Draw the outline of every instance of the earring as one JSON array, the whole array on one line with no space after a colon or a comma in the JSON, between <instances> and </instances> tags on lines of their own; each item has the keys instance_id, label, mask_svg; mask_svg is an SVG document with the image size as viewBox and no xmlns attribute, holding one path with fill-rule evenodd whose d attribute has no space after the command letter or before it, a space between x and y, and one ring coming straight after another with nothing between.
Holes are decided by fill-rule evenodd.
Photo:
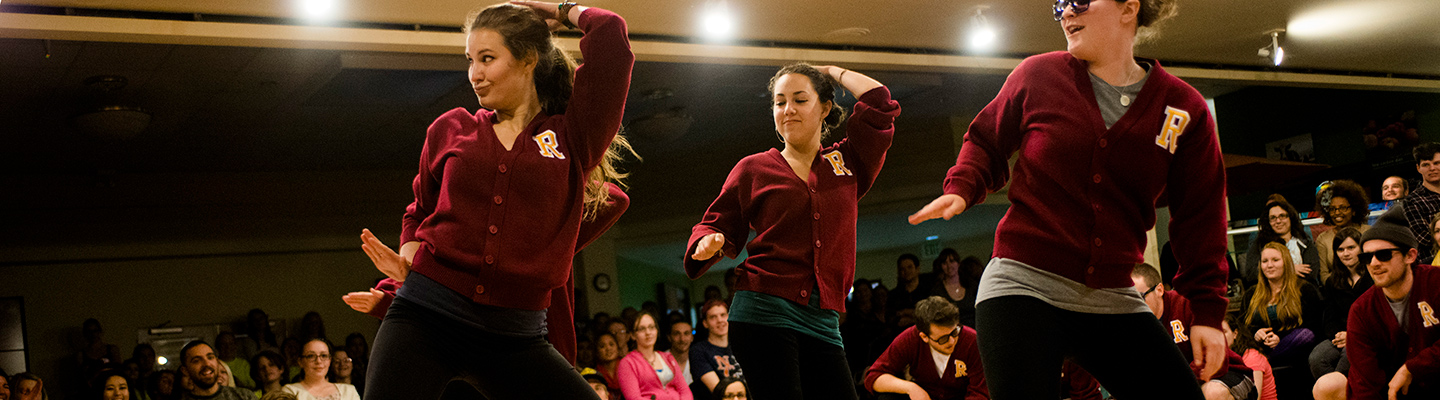
<instances>
[{"instance_id":1,"label":"earring","mask_svg":"<svg viewBox=\"0 0 1440 400\"><path fill-rule=\"evenodd\" d=\"M780 142L783 143L788 143L782 135L777 131L776 132L777 138L779 138Z\"/></svg>"}]
</instances>

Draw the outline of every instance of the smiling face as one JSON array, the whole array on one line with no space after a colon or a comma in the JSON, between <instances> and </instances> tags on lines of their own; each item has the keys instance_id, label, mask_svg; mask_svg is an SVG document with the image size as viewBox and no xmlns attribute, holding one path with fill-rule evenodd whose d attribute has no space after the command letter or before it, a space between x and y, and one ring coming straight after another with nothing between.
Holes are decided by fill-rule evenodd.
<instances>
[{"instance_id":1,"label":"smiling face","mask_svg":"<svg viewBox=\"0 0 1440 400\"><path fill-rule=\"evenodd\" d=\"M1092 0L1087 11L1077 15L1072 8L1066 10L1062 16L1061 26L1067 42L1067 50L1075 57L1082 60L1093 61L1099 59L1101 54L1113 51L1112 45L1133 43L1139 5L1138 0L1119 2L1111 0Z\"/></svg>"},{"instance_id":2,"label":"smiling face","mask_svg":"<svg viewBox=\"0 0 1440 400\"><path fill-rule=\"evenodd\" d=\"M260 369L262 382L258 382L263 385L281 380L282 374L282 370L281 366L275 363L268 357L258 357L258 362L256 368Z\"/></svg>"},{"instance_id":3,"label":"smiling face","mask_svg":"<svg viewBox=\"0 0 1440 400\"><path fill-rule=\"evenodd\" d=\"M711 334L719 336L728 336L728 307L724 306L715 306L706 310L703 324Z\"/></svg>"},{"instance_id":4,"label":"smiling face","mask_svg":"<svg viewBox=\"0 0 1440 400\"><path fill-rule=\"evenodd\" d=\"M201 344L191 347L183 356L186 375L195 387L204 390L208 390L216 385L219 379L218 366L218 359L210 345Z\"/></svg>"},{"instance_id":5,"label":"smiling face","mask_svg":"<svg viewBox=\"0 0 1440 400\"><path fill-rule=\"evenodd\" d=\"M672 353L687 353L693 340L692 327L688 322L678 322L671 325L668 337L671 344Z\"/></svg>"},{"instance_id":6,"label":"smiling face","mask_svg":"<svg viewBox=\"0 0 1440 400\"><path fill-rule=\"evenodd\" d=\"M1378 288L1391 288L1404 282L1409 276L1410 267L1418 257L1418 253L1414 248L1408 251L1400 252L1398 246L1384 240L1370 240L1361 245L1365 253L1390 253L1390 259L1382 262L1380 254L1376 254L1371 259L1367 268L1374 282L1374 286Z\"/></svg>"},{"instance_id":7,"label":"smiling face","mask_svg":"<svg viewBox=\"0 0 1440 400\"><path fill-rule=\"evenodd\" d=\"M318 377L320 379L324 379L328 372L330 365L330 357L329 347L325 342L318 340L313 340L304 344L301 360L301 366L304 370L306 378Z\"/></svg>"},{"instance_id":8,"label":"smiling face","mask_svg":"<svg viewBox=\"0 0 1440 400\"><path fill-rule=\"evenodd\" d=\"M1262 274L1266 279L1273 280L1279 279L1284 275L1285 266L1281 252L1273 248L1266 248L1261 251L1260 265Z\"/></svg>"},{"instance_id":9,"label":"smiling face","mask_svg":"<svg viewBox=\"0 0 1440 400\"><path fill-rule=\"evenodd\" d=\"M505 38L498 32L488 29L476 29L467 34L466 51L470 83L482 107L494 110L513 110L537 98L533 79L536 60L534 55L518 57L504 44Z\"/></svg>"},{"instance_id":10,"label":"smiling face","mask_svg":"<svg viewBox=\"0 0 1440 400\"><path fill-rule=\"evenodd\" d=\"M1354 211L1351 207L1351 203L1347 198L1336 196L1332 198L1328 212L1335 226L1343 226L1351 223L1354 216Z\"/></svg>"},{"instance_id":11,"label":"smiling face","mask_svg":"<svg viewBox=\"0 0 1440 400\"><path fill-rule=\"evenodd\" d=\"M1277 205L1269 208L1268 215L1269 223L1272 229L1277 235L1284 236L1289 235L1291 228L1291 223L1290 214L1282 207Z\"/></svg>"},{"instance_id":12,"label":"smiling face","mask_svg":"<svg viewBox=\"0 0 1440 400\"><path fill-rule=\"evenodd\" d=\"M331 366L331 370L335 371L336 378L350 378L353 372L353 362L346 350L338 350L332 354Z\"/></svg>"},{"instance_id":13,"label":"smiling face","mask_svg":"<svg viewBox=\"0 0 1440 400\"><path fill-rule=\"evenodd\" d=\"M776 80L772 94L772 108L776 130L787 142L806 143L821 134L821 129L824 125L824 118L830 113L831 103L819 101L813 84L809 77L796 73L789 73Z\"/></svg>"},{"instance_id":14,"label":"smiling face","mask_svg":"<svg viewBox=\"0 0 1440 400\"><path fill-rule=\"evenodd\" d=\"M1401 199L1406 195L1405 190L1405 183L1402 178L1395 176L1391 176L1384 181L1381 188L1382 200L1389 201Z\"/></svg>"},{"instance_id":15,"label":"smiling face","mask_svg":"<svg viewBox=\"0 0 1440 400\"><path fill-rule=\"evenodd\" d=\"M602 363L613 361L619 358L619 348L616 339L611 334L602 334L597 340L598 343L597 350L599 358Z\"/></svg>"}]
</instances>

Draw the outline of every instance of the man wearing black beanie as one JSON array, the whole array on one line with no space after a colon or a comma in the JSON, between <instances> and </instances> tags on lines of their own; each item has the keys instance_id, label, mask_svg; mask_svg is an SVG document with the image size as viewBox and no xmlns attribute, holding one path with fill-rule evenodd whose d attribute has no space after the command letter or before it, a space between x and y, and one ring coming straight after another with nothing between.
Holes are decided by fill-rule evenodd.
<instances>
[{"instance_id":1,"label":"man wearing black beanie","mask_svg":"<svg viewBox=\"0 0 1440 400\"><path fill-rule=\"evenodd\" d=\"M1403 210L1392 209L1381 216L1371 229L1362 235L1360 262L1365 265L1374 281L1374 286L1358 297L1351 309L1347 323L1347 356L1351 366L1348 381L1348 399L1440 398L1440 323L1435 308L1440 305L1440 269L1427 265L1414 265L1418 258L1417 239L1408 227Z\"/></svg>"}]
</instances>

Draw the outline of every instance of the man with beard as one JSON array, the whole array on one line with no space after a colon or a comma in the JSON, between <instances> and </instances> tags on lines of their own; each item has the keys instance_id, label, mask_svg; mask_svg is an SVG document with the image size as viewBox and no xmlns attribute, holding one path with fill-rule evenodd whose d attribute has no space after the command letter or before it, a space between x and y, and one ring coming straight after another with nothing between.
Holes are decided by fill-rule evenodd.
<instances>
[{"instance_id":1,"label":"man with beard","mask_svg":"<svg viewBox=\"0 0 1440 400\"><path fill-rule=\"evenodd\" d=\"M1440 343L1440 316L1435 312L1440 303L1440 271L1429 265L1414 265L1420 253L1417 249L1417 239L1405 225L1405 217L1393 209L1383 214L1371 229L1362 235L1362 252L1359 256L1361 264L1366 266L1374 282L1373 286L1357 298L1350 311L1347 326L1347 356L1351 366L1348 378L1348 399L1440 398Z\"/></svg>"},{"instance_id":2,"label":"man with beard","mask_svg":"<svg viewBox=\"0 0 1440 400\"><path fill-rule=\"evenodd\" d=\"M212 347L204 341L196 340L188 343L181 349L182 371L192 381L193 388L182 394L181 400L256 400L255 393L230 386L223 386L219 384L219 361Z\"/></svg>"},{"instance_id":3,"label":"man with beard","mask_svg":"<svg viewBox=\"0 0 1440 400\"><path fill-rule=\"evenodd\" d=\"M1434 254L1430 250L1434 244L1430 231L1430 218L1440 211L1440 143L1428 142L1416 146L1413 151L1417 171L1421 177L1419 184L1406 196L1402 204L1407 224L1417 242L1419 262L1423 264L1431 263Z\"/></svg>"}]
</instances>

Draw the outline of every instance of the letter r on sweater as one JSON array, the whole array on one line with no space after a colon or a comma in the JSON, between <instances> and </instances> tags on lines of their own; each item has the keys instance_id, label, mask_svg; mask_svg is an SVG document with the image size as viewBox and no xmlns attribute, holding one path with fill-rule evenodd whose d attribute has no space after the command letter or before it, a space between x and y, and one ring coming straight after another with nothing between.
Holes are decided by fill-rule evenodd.
<instances>
[{"instance_id":1,"label":"letter r on sweater","mask_svg":"<svg viewBox=\"0 0 1440 400\"><path fill-rule=\"evenodd\" d=\"M837 176L853 176L853 174L845 165L842 153L837 150L823 155L823 157L831 164L833 172Z\"/></svg>"},{"instance_id":2,"label":"letter r on sweater","mask_svg":"<svg viewBox=\"0 0 1440 400\"><path fill-rule=\"evenodd\" d=\"M1173 339L1175 343L1181 343L1189 340L1187 335L1185 335L1184 330L1184 326L1182 322L1178 320L1171 320L1170 323L1172 330L1173 335Z\"/></svg>"},{"instance_id":3,"label":"letter r on sweater","mask_svg":"<svg viewBox=\"0 0 1440 400\"><path fill-rule=\"evenodd\" d=\"M1422 301L1417 303L1423 320L1423 326L1427 328L1440 324L1440 320L1435 315L1434 309L1425 301Z\"/></svg>"},{"instance_id":4,"label":"letter r on sweater","mask_svg":"<svg viewBox=\"0 0 1440 400\"><path fill-rule=\"evenodd\" d=\"M1156 138L1156 144L1162 148L1167 149L1171 154L1175 153L1179 138L1190 121L1190 116L1188 112L1183 110L1172 107L1167 107L1164 123L1162 131Z\"/></svg>"},{"instance_id":5,"label":"letter r on sweater","mask_svg":"<svg viewBox=\"0 0 1440 400\"><path fill-rule=\"evenodd\" d=\"M548 130L540 134L534 136L533 138L539 147L541 155L548 158L565 159L565 157L558 149L558 142L555 136L555 132L551 130Z\"/></svg>"}]
</instances>

